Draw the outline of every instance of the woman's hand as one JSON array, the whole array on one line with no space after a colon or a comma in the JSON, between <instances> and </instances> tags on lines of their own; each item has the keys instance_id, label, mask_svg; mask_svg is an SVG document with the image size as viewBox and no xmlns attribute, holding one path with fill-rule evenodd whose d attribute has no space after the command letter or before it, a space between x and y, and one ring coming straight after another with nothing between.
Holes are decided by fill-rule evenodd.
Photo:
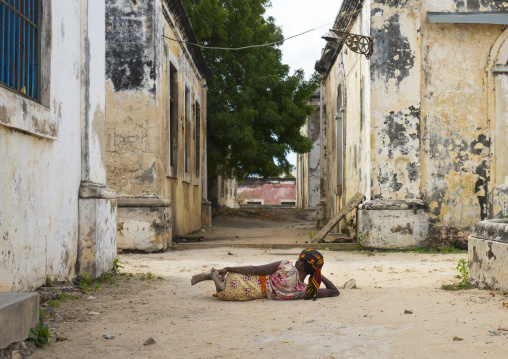
<instances>
[{"instance_id":1,"label":"woman's hand","mask_svg":"<svg viewBox=\"0 0 508 359\"><path fill-rule=\"evenodd\" d=\"M220 269L219 268L218 272L220 276L225 276L228 271L228 267L224 267L226 268Z\"/></svg>"}]
</instances>

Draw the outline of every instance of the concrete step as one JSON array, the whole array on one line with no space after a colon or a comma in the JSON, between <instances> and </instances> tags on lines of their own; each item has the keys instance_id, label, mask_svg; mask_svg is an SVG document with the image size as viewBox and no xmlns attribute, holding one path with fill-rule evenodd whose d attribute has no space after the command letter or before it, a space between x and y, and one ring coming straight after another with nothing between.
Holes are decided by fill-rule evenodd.
<instances>
[{"instance_id":1,"label":"concrete step","mask_svg":"<svg viewBox=\"0 0 508 359\"><path fill-rule=\"evenodd\" d=\"M9 293L0 293L0 349L7 347L9 344L27 339L31 327L35 327L38 323L39 311L39 297L38 293L32 292L23 292Z\"/></svg>"},{"instance_id":2,"label":"concrete step","mask_svg":"<svg viewBox=\"0 0 508 359\"><path fill-rule=\"evenodd\" d=\"M294 248L305 249L311 247L320 250L336 250L350 251L358 249L358 243L312 243L302 244L280 243L276 244L270 243L218 243L211 241L209 242L183 243L174 243L172 249L177 250L200 249L210 249L224 247L240 248L283 249L290 249Z\"/></svg>"}]
</instances>

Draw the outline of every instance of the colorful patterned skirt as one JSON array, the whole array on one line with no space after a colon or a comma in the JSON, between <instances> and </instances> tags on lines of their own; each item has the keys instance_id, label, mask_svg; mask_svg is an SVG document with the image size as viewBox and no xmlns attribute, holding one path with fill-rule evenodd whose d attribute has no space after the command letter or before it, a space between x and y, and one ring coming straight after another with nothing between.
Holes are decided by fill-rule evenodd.
<instances>
[{"instance_id":1,"label":"colorful patterned skirt","mask_svg":"<svg viewBox=\"0 0 508 359\"><path fill-rule=\"evenodd\" d=\"M239 301L266 298L266 284L267 280L266 276L250 275L246 275L235 273L227 273L224 279L226 285L225 290L217 293L216 296L222 300Z\"/></svg>"}]
</instances>

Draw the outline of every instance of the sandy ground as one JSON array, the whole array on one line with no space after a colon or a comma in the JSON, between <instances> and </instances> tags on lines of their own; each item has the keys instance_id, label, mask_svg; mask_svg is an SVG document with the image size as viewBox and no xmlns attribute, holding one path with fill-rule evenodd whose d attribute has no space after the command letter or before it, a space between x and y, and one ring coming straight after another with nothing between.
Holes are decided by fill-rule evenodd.
<instances>
[{"instance_id":1,"label":"sandy ground","mask_svg":"<svg viewBox=\"0 0 508 359\"><path fill-rule=\"evenodd\" d=\"M467 253L441 254L346 252L321 251L325 258L324 274L339 287L352 277L357 281L358 289L341 290L340 297L308 301L279 301L259 300L248 302L224 302L213 297L214 287L210 281L190 286L191 275L217 267L268 263L286 258L296 260L301 249L281 250L234 248L225 247L148 254L120 254L119 260L124 272L134 274L118 277L117 286L102 284L99 291L89 293L76 300L66 299L56 311L64 320L56 323L53 318L46 319L53 332L68 339L38 350L32 358L324 358L507 358L508 332L500 329L508 328L508 308L502 308L508 298L500 293L476 290L452 292L440 289L442 284L458 283L456 265L459 258L467 257ZM274 242L282 238L288 241L308 240L306 223L290 218L280 222L251 219L243 221L220 218L215 220L214 238L219 241L221 236L243 241L246 237L270 239L269 232L275 232ZM154 345L142 345L150 336L156 341ZM115 339L104 339L103 334L113 334ZM241 226L231 227L231 222ZM96 299L85 299L91 295ZM464 340L454 340L455 336Z\"/></svg>"}]
</instances>

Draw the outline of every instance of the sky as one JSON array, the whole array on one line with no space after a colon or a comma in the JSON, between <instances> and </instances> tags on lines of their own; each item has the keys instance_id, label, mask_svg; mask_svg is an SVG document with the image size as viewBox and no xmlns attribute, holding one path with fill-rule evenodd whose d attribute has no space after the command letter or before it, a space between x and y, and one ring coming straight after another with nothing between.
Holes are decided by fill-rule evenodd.
<instances>
[{"instance_id":1,"label":"sky","mask_svg":"<svg viewBox=\"0 0 508 359\"><path fill-rule=\"evenodd\" d=\"M281 47L283 54L283 63L289 64L292 70L303 68L307 79L314 71L315 62L320 58L321 50L327 43L320 37L331 28L343 0L315 0L311 2L307 0L272 0L272 7L267 9L266 15L275 17L275 23L282 28L284 37L289 37L317 27L323 26L323 27L298 37L287 40Z\"/></svg>"},{"instance_id":2,"label":"sky","mask_svg":"<svg viewBox=\"0 0 508 359\"><path fill-rule=\"evenodd\" d=\"M321 51L327 42L320 37L331 28L341 6L342 0L315 0L311 2L308 0L272 0L272 7L267 9L266 16L273 16L277 25L281 27L285 38L301 33L314 28L320 27L320 28L295 38L287 40L282 46L283 58L282 62L291 66L291 72L300 68L304 69L307 80L314 71L315 62L320 58ZM290 153L287 158L291 164L296 165L296 153Z\"/></svg>"}]
</instances>

